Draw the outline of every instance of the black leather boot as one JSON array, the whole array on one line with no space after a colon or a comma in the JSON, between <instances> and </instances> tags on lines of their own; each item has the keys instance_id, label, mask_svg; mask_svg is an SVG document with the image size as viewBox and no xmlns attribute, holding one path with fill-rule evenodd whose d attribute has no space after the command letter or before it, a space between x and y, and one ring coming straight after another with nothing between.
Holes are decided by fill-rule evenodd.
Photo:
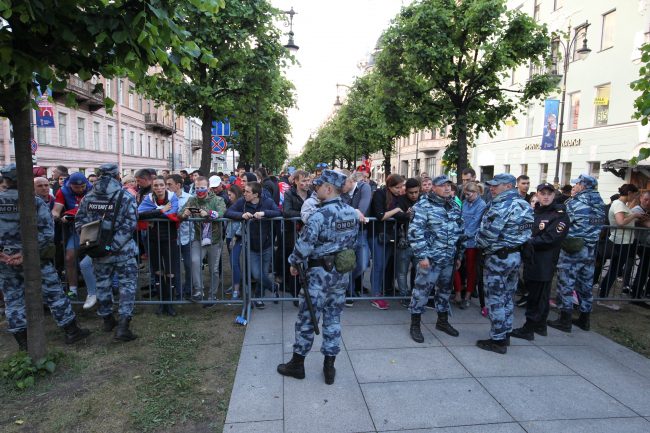
<instances>
[{"instance_id":1,"label":"black leather boot","mask_svg":"<svg viewBox=\"0 0 650 433\"><path fill-rule=\"evenodd\" d=\"M448 321L448 312L442 312L444 313L439 312L435 328L453 337L458 337L459 333Z\"/></svg>"},{"instance_id":2,"label":"black leather boot","mask_svg":"<svg viewBox=\"0 0 650 433\"><path fill-rule=\"evenodd\" d=\"M480 348L487 351L491 351L500 354L507 354L507 344L506 340L496 340L488 339L486 340L478 340L476 344Z\"/></svg>"},{"instance_id":3,"label":"black leather boot","mask_svg":"<svg viewBox=\"0 0 650 433\"><path fill-rule=\"evenodd\" d=\"M581 312L579 318L577 319L572 320L572 323L581 329L585 331L589 331L590 329L590 313L585 312Z\"/></svg>"},{"instance_id":4,"label":"black leather boot","mask_svg":"<svg viewBox=\"0 0 650 433\"><path fill-rule=\"evenodd\" d=\"M177 314L172 304L166 304L165 306L166 314L171 317L175 317Z\"/></svg>"},{"instance_id":5,"label":"black leather boot","mask_svg":"<svg viewBox=\"0 0 650 433\"><path fill-rule=\"evenodd\" d=\"M120 316L114 337L114 340L118 341L127 342L137 339L137 335L133 334L129 328L129 326L131 319L130 317Z\"/></svg>"},{"instance_id":6,"label":"black leather boot","mask_svg":"<svg viewBox=\"0 0 650 433\"><path fill-rule=\"evenodd\" d=\"M527 320L522 327L514 329L510 334L511 337L518 338L530 341L534 341L534 328L532 324Z\"/></svg>"},{"instance_id":7,"label":"black leather boot","mask_svg":"<svg viewBox=\"0 0 650 433\"><path fill-rule=\"evenodd\" d=\"M13 335L18 344L19 348L19 351L27 352L28 351L27 340L27 332L26 330L22 330L15 333Z\"/></svg>"},{"instance_id":8,"label":"black leather boot","mask_svg":"<svg viewBox=\"0 0 650 433\"><path fill-rule=\"evenodd\" d=\"M424 338L421 332L421 314L411 314L411 318L410 335L413 340L418 343L424 343Z\"/></svg>"},{"instance_id":9,"label":"black leather boot","mask_svg":"<svg viewBox=\"0 0 650 433\"><path fill-rule=\"evenodd\" d=\"M277 372L282 375L296 378L297 379L305 379L304 362L305 357L294 352L292 358L289 362L283 364L279 364L277 368Z\"/></svg>"},{"instance_id":10,"label":"black leather boot","mask_svg":"<svg viewBox=\"0 0 650 433\"><path fill-rule=\"evenodd\" d=\"M86 329L79 328L76 322L76 319L73 319L72 321L63 327L65 334L65 344L72 344L76 342L85 338L90 335L90 330Z\"/></svg>"},{"instance_id":11,"label":"black leather boot","mask_svg":"<svg viewBox=\"0 0 650 433\"><path fill-rule=\"evenodd\" d=\"M533 332L538 335L542 336L546 336L548 335L546 323L542 324L535 324L533 327Z\"/></svg>"},{"instance_id":12,"label":"black leather boot","mask_svg":"<svg viewBox=\"0 0 650 433\"><path fill-rule=\"evenodd\" d=\"M103 331L106 332L110 332L117 326L117 322L113 314L112 313L107 316L103 316Z\"/></svg>"},{"instance_id":13,"label":"black leather boot","mask_svg":"<svg viewBox=\"0 0 650 433\"><path fill-rule=\"evenodd\" d=\"M552 327L561 331L569 333L571 332L572 324L572 311L567 311L561 310L560 314L556 320L552 321L551 320L547 321L548 326Z\"/></svg>"},{"instance_id":14,"label":"black leather boot","mask_svg":"<svg viewBox=\"0 0 650 433\"><path fill-rule=\"evenodd\" d=\"M334 364L336 357L334 356L325 356L323 369L325 381L326 385L330 385L334 383L336 371Z\"/></svg>"}]
</instances>

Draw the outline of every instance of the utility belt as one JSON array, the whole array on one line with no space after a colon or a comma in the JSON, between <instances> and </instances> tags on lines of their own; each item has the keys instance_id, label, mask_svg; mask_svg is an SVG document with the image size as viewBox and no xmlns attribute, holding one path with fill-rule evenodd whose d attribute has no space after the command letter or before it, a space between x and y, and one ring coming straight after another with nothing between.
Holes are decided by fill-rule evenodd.
<instances>
[{"instance_id":1,"label":"utility belt","mask_svg":"<svg viewBox=\"0 0 650 433\"><path fill-rule=\"evenodd\" d=\"M311 268L316 267L320 267L324 268L328 272L332 271L335 266L334 262L335 260L335 255L331 254L333 255L328 255L313 259L308 259L308 267Z\"/></svg>"},{"instance_id":2,"label":"utility belt","mask_svg":"<svg viewBox=\"0 0 650 433\"><path fill-rule=\"evenodd\" d=\"M522 248L520 244L519 246L508 248L504 248L500 249L489 255L495 255L500 259L506 259L509 254L517 252L521 252Z\"/></svg>"},{"instance_id":3,"label":"utility belt","mask_svg":"<svg viewBox=\"0 0 650 433\"><path fill-rule=\"evenodd\" d=\"M346 249L333 254L327 255L321 257L308 260L308 268L317 267L322 267L325 271L330 272L336 269L337 272L341 274L347 273L352 271L356 264L356 255L354 249Z\"/></svg>"}]
</instances>

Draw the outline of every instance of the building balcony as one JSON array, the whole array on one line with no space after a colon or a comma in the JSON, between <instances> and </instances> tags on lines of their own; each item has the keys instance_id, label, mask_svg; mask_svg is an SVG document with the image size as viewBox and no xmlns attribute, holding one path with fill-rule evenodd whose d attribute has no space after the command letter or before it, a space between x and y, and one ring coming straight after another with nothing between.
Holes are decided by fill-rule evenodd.
<instances>
[{"instance_id":1,"label":"building balcony","mask_svg":"<svg viewBox=\"0 0 650 433\"><path fill-rule=\"evenodd\" d=\"M67 81L66 89L63 91L53 91L53 97L61 97L66 93L71 93L81 108L86 108L92 112L104 107L104 94L102 90L95 91L95 85L90 82L85 81L74 75L70 75Z\"/></svg>"},{"instance_id":2,"label":"building balcony","mask_svg":"<svg viewBox=\"0 0 650 433\"><path fill-rule=\"evenodd\" d=\"M171 120L164 119L159 113L144 113L145 126L146 128L155 131L159 132L165 135L171 135L174 131L173 125L171 124Z\"/></svg>"},{"instance_id":3,"label":"building balcony","mask_svg":"<svg viewBox=\"0 0 650 433\"><path fill-rule=\"evenodd\" d=\"M202 148L202 139L192 139L191 142L191 147L193 151L198 150Z\"/></svg>"}]
</instances>

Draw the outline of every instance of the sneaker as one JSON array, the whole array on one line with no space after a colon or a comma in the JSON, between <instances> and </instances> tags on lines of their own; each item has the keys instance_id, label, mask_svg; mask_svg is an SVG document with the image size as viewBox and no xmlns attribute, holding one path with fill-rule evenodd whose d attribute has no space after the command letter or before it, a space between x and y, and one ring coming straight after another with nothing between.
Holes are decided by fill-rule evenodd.
<instances>
[{"instance_id":1,"label":"sneaker","mask_svg":"<svg viewBox=\"0 0 650 433\"><path fill-rule=\"evenodd\" d=\"M466 309L470 307L470 300L468 299L461 301L460 305L460 309Z\"/></svg>"},{"instance_id":2,"label":"sneaker","mask_svg":"<svg viewBox=\"0 0 650 433\"><path fill-rule=\"evenodd\" d=\"M232 291L232 295L231 299L236 300L234 299L239 299L239 291L235 290Z\"/></svg>"},{"instance_id":3,"label":"sneaker","mask_svg":"<svg viewBox=\"0 0 650 433\"><path fill-rule=\"evenodd\" d=\"M200 293L196 293L191 296L191 301L194 302L199 302L203 300L203 295Z\"/></svg>"},{"instance_id":4,"label":"sneaker","mask_svg":"<svg viewBox=\"0 0 650 433\"><path fill-rule=\"evenodd\" d=\"M621 308L619 304L614 303L610 303L600 302L601 301L597 302L597 305L601 306L614 311L619 311Z\"/></svg>"},{"instance_id":5,"label":"sneaker","mask_svg":"<svg viewBox=\"0 0 650 433\"><path fill-rule=\"evenodd\" d=\"M383 300L374 300L372 301L371 302L371 306L381 310L387 310L389 307L389 305L387 301Z\"/></svg>"},{"instance_id":6,"label":"sneaker","mask_svg":"<svg viewBox=\"0 0 650 433\"><path fill-rule=\"evenodd\" d=\"M428 309L434 310L436 309L435 302L433 299L429 299L425 307Z\"/></svg>"},{"instance_id":7,"label":"sneaker","mask_svg":"<svg viewBox=\"0 0 650 433\"><path fill-rule=\"evenodd\" d=\"M86 299L84 304L83 307L84 310L88 310L92 308L97 303L97 299L96 295L88 295Z\"/></svg>"},{"instance_id":8,"label":"sneaker","mask_svg":"<svg viewBox=\"0 0 650 433\"><path fill-rule=\"evenodd\" d=\"M350 308L352 308L354 305L354 301L350 299L346 299L345 302L345 307Z\"/></svg>"},{"instance_id":9,"label":"sneaker","mask_svg":"<svg viewBox=\"0 0 650 433\"><path fill-rule=\"evenodd\" d=\"M274 283L273 288L273 296L277 299L279 299L279 292L280 286L278 283ZM278 300L274 300L273 302L274 304L278 304L279 302Z\"/></svg>"},{"instance_id":10,"label":"sneaker","mask_svg":"<svg viewBox=\"0 0 650 433\"><path fill-rule=\"evenodd\" d=\"M549 302L549 306L552 308L557 308L557 305L556 300L552 299L550 299Z\"/></svg>"},{"instance_id":11,"label":"sneaker","mask_svg":"<svg viewBox=\"0 0 650 433\"><path fill-rule=\"evenodd\" d=\"M488 315L488 311L487 307L483 307L481 310L481 314L483 317L487 317Z\"/></svg>"},{"instance_id":12,"label":"sneaker","mask_svg":"<svg viewBox=\"0 0 650 433\"><path fill-rule=\"evenodd\" d=\"M254 307L261 310L265 308L265 305L263 301L254 301Z\"/></svg>"},{"instance_id":13,"label":"sneaker","mask_svg":"<svg viewBox=\"0 0 650 433\"><path fill-rule=\"evenodd\" d=\"M525 307L527 304L527 298L526 296L522 296L516 303L517 307Z\"/></svg>"},{"instance_id":14,"label":"sneaker","mask_svg":"<svg viewBox=\"0 0 650 433\"><path fill-rule=\"evenodd\" d=\"M77 300L78 296L76 292L70 291L69 290L66 294L66 295L69 299L73 301Z\"/></svg>"},{"instance_id":15,"label":"sneaker","mask_svg":"<svg viewBox=\"0 0 650 433\"><path fill-rule=\"evenodd\" d=\"M405 308L409 308L410 304L410 300L405 299L401 299L403 300L400 300L400 305Z\"/></svg>"},{"instance_id":16,"label":"sneaker","mask_svg":"<svg viewBox=\"0 0 650 433\"><path fill-rule=\"evenodd\" d=\"M577 294L575 290L573 290L572 293L572 301L574 305L578 305L580 304L578 298Z\"/></svg>"},{"instance_id":17,"label":"sneaker","mask_svg":"<svg viewBox=\"0 0 650 433\"><path fill-rule=\"evenodd\" d=\"M228 288L226 288L224 293L227 294L232 294L233 292L233 288L232 286Z\"/></svg>"},{"instance_id":18,"label":"sneaker","mask_svg":"<svg viewBox=\"0 0 650 433\"><path fill-rule=\"evenodd\" d=\"M621 293L625 295L629 295L631 292L631 290L629 286L624 286L622 289Z\"/></svg>"}]
</instances>

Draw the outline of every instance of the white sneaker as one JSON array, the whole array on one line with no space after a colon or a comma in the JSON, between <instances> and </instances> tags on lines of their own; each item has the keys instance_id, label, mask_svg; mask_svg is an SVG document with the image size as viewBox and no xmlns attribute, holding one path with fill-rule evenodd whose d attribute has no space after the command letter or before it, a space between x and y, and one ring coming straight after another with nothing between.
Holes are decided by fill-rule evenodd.
<instances>
[{"instance_id":1,"label":"white sneaker","mask_svg":"<svg viewBox=\"0 0 650 433\"><path fill-rule=\"evenodd\" d=\"M613 303L597 302L597 305L607 308L614 311L618 311L622 308L621 307L619 304Z\"/></svg>"},{"instance_id":2,"label":"white sneaker","mask_svg":"<svg viewBox=\"0 0 650 433\"><path fill-rule=\"evenodd\" d=\"M88 295L83 306L84 311L85 310L88 310L94 307L97 302L97 298L96 295Z\"/></svg>"}]
</instances>

